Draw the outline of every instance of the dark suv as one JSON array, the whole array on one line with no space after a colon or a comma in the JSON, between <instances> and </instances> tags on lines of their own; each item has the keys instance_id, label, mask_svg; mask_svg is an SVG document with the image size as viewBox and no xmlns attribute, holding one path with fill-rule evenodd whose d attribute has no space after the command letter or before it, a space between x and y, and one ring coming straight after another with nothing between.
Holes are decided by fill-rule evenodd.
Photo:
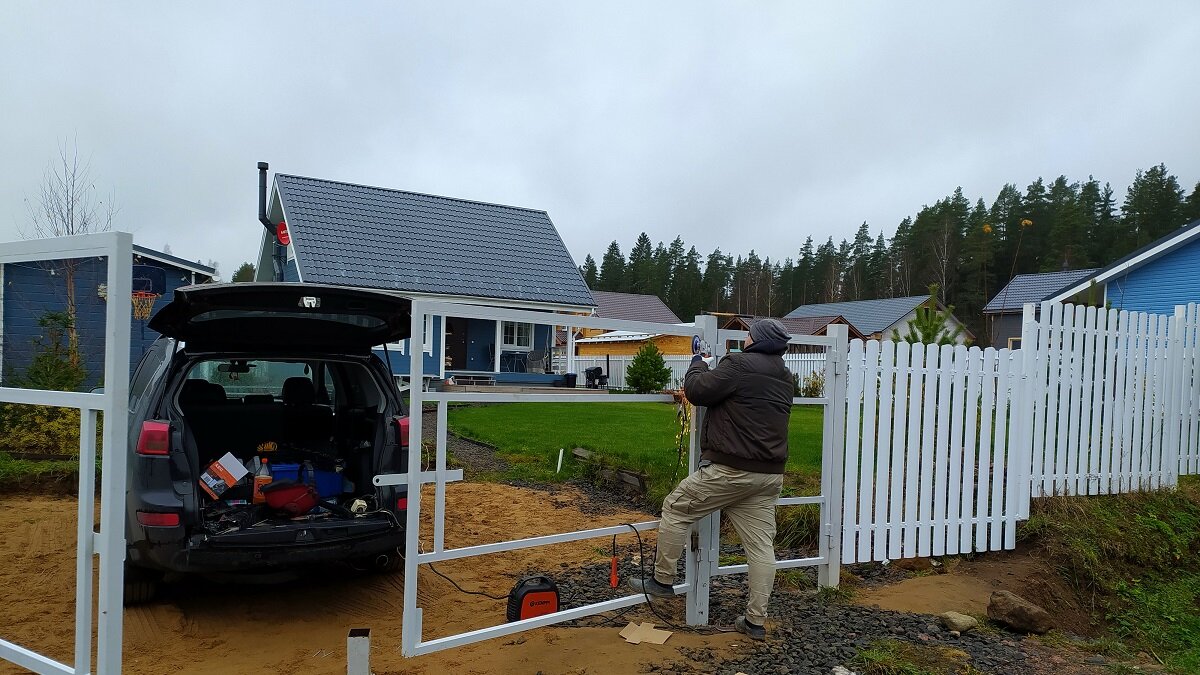
<instances>
[{"instance_id":1,"label":"dark suv","mask_svg":"<svg viewBox=\"0 0 1200 675\"><path fill-rule=\"evenodd\" d=\"M149 600L164 572L223 572L276 570L336 560L382 570L397 569L404 538L406 487L374 487L374 475L403 472L407 466L407 412L388 369L371 348L409 337L410 300L372 291L306 284L240 283L193 286L175 290L173 300L151 319L149 326L163 335L143 356L131 381L129 409L130 462L127 489L127 531L126 596L128 603ZM321 500L318 506L296 516L255 501L252 474L265 458L279 484L285 479L314 486ZM214 499L200 484L202 472L227 453L252 473Z\"/></svg>"}]
</instances>

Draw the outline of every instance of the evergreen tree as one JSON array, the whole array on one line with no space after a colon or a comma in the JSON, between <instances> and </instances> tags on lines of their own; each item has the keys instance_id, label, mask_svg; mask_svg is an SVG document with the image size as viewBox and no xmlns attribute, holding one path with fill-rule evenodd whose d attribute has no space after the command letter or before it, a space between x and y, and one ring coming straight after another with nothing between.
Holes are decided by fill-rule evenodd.
<instances>
[{"instance_id":1,"label":"evergreen tree","mask_svg":"<svg viewBox=\"0 0 1200 675\"><path fill-rule=\"evenodd\" d=\"M598 278L598 271L595 261L589 253L585 258L584 264L580 268L580 273L586 285L591 289L597 288Z\"/></svg>"},{"instance_id":2,"label":"evergreen tree","mask_svg":"<svg viewBox=\"0 0 1200 675\"><path fill-rule=\"evenodd\" d=\"M654 266L654 255L651 241L646 233L642 231L629 255L626 284L628 292L641 294L654 293L653 287L655 275Z\"/></svg>"},{"instance_id":3,"label":"evergreen tree","mask_svg":"<svg viewBox=\"0 0 1200 675\"><path fill-rule=\"evenodd\" d=\"M622 292L626 290L625 273L626 262L617 242L613 241L609 246L601 262L596 289L605 291Z\"/></svg>"},{"instance_id":4,"label":"evergreen tree","mask_svg":"<svg viewBox=\"0 0 1200 675\"><path fill-rule=\"evenodd\" d=\"M643 394L661 390L665 388L670 382L673 371L666 365L661 353L653 342L645 342L627 368L625 377L627 385L638 393Z\"/></svg>"},{"instance_id":5,"label":"evergreen tree","mask_svg":"<svg viewBox=\"0 0 1200 675\"><path fill-rule=\"evenodd\" d=\"M1159 238L1183 224L1183 191L1175 176L1169 174L1163 163L1146 171L1137 171L1134 181L1127 189L1127 194L1122 209L1123 232L1130 243L1129 250L1133 250Z\"/></svg>"},{"instance_id":6,"label":"evergreen tree","mask_svg":"<svg viewBox=\"0 0 1200 675\"><path fill-rule=\"evenodd\" d=\"M961 328L952 321L954 306L949 306L944 310L937 309L938 287L932 283L929 287L929 299L926 304L917 309L915 318L909 323L907 333L902 335L894 328L891 339L895 342L905 341L911 343L943 345L953 345L962 332Z\"/></svg>"},{"instance_id":7,"label":"evergreen tree","mask_svg":"<svg viewBox=\"0 0 1200 675\"><path fill-rule=\"evenodd\" d=\"M243 262L235 271L231 280L233 282L249 282L254 280L255 272L256 270L254 264L247 262Z\"/></svg>"},{"instance_id":8,"label":"evergreen tree","mask_svg":"<svg viewBox=\"0 0 1200 675\"><path fill-rule=\"evenodd\" d=\"M695 247L691 247L685 256L682 265L678 267L673 275L668 304L681 320L688 321L704 311L704 299L703 278L700 267L700 256Z\"/></svg>"},{"instance_id":9,"label":"evergreen tree","mask_svg":"<svg viewBox=\"0 0 1200 675\"><path fill-rule=\"evenodd\" d=\"M732 280L732 259L724 255L718 247L708 256L703 276L703 299L706 312L726 311L729 306L728 297L728 290Z\"/></svg>"},{"instance_id":10,"label":"evergreen tree","mask_svg":"<svg viewBox=\"0 0 1200 675\"><path fill-rule=\"evenodd\" d=\"M1079 184L1069 183L1064 175L1060 175L1051 186L1048 196L1050 207L1050 221L1047 225L1050 250L1043 258L1042 271L1053 271L1075 269L1086 267L1088 256L1085 238L1088 227L1088 217L1080 203Z\"/></svg>"},{"instance_id":11,"label":"evergreen tree","mask_svg":"<svg viewBox=\"0 0 1200 675\"><path fill-rule=\"evenodd\" d=\"M796 266L793 273L793 286L794 298L792 304L792 308L808 304L813 302L815 284L813 278L815 255L812 237L808 236L799 253Z\"/></svg>"},{"instance_id":12,"label":"evergreen tree","mask_svg":"<svg viewBox=\"0 0 1200 675\"><path fill-rule=\"evenodd\" d=\"M1182 219L1185 224L1190 223L1196 220L1200 219L1200 182L1197 182L1191 193L1184 202L1182 209Z\"/></svg>"}]
</instances>

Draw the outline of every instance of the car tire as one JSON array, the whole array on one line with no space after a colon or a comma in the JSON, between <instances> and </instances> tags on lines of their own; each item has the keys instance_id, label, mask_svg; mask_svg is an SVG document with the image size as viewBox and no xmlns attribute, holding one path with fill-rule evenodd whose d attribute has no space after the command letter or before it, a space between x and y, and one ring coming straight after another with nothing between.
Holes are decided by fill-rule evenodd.
<instances>
[{"instance_id":1,"label":"car tire","mask_svg":"<svg viewBox=\"0 0 1200 675\"><path fill-rule=\"evenodd\" d=\"M161 579L161 575L136 567L126 566L124 582L123 597L125 606L133 606L148 603L156 597Z\"/></svg>"}]
</instances>

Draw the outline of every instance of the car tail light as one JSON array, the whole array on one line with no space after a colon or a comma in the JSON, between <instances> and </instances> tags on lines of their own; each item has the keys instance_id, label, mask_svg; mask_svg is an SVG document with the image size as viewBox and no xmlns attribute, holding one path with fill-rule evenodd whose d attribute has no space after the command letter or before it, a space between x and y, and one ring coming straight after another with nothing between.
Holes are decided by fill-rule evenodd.
<instances>
[{"instance_id":1,"label":"car tail light","mask_svg":"<svg viewBox=\"0 0 1200 675\"><path fill-rule=\"evenodd\" d=\"M394 418L397 427L397 431L399 438L399 445L403 448L407 448L409 444L409 437L410 421L407 416L399 416Z\"/></svg>"},{"instance_id":2,"label":"car tail light","mask_svg":"<svg viewBox=\"0 0 1200 675\"><path fill-rule=\"evenodd\" d=\"M137 445L137 453L141 455L169 455L170 427L168 423L159 421L144 421Z\"/></svg>"},{"instance_id":3,"label":"car tail light","mask_svg":"<svg viewBox=\"0 0 1200 675\"><path fill-rule=\"evenodd\" d=\"M401 511L407 510L407 501L408 503L407 497L401 497L397 499L396 508Z\"/></svg>"},{"instance_id":4,"label":"car tail light","mask_svg":"<svg viewBox=\"0 0 1200 675\"><path fill-rule=\"evenodd\" d=\"M136 511L137 520L140 524L145 526L166 527L174 527L180 525L180 515L177 513L164 513L156 512Z\"/></svg>"}]
</instances>

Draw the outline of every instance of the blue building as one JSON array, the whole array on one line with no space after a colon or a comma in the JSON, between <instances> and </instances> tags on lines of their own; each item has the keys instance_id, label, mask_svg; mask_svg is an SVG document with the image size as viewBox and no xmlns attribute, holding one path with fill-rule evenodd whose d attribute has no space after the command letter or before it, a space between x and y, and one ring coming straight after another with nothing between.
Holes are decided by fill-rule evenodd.
<instances>
[{"instance_id":1,"label":"blue building","mask_svg":"<svg viewBox=\"0 0 1200 675\"><path fill-rule=\"evenodd\" d=\"M38 323L48 312L65 311L67 303L66 260L0 264L0 379L23 374L37 351L37 342L45 339L45 331ZM74 259L74 296L76 308L76 324L82 360L88 375L86 387L97 386L103 373L107 291L107 258ZM217 272L213 268L134 244L133 249L134 287L168 297L157 299L155 308L162 307L176 287L212 281ZM131 325L130 363L132 369L159 334L145 326L147 322L133 319Z\"/></svg>"},{"instance_id":2,"label":"blue building","mask_svg":"<svg viewBox=\"0 0 1200 675\"><path fill-rule=\"evenodd\" d=\"M383 289L408 297L565 314L592 315L596 304L556 229L545 211L471 201L276 173L265 208L270 223L286 223L287 242L264 230L256 269L256 280L271 281L282 261L282 280ZM457 318L435 319L424 330L424 372L430 376L512 383L548 383L558 378L549 372L550 356L555 344L554 319L542 324ZM398 377L409 373L409 354L407 341L388 347L391 367Z\"/></svg>"},{"instance_id":3,"label":"blue building","mask_svg":"<svg viewBox=\"0 0 1200 675\"><path fill-rule=\"evenodd\" d=\"M1077 281L1066 285L1044 299L1052 302L1089 301L1089 296L1095 296L1102 305L1113 309L1168 314L1173 314L1177 305L1200 301L1200 220L1197 220L1156 241Z\"/></svg>"}]
</instances>

